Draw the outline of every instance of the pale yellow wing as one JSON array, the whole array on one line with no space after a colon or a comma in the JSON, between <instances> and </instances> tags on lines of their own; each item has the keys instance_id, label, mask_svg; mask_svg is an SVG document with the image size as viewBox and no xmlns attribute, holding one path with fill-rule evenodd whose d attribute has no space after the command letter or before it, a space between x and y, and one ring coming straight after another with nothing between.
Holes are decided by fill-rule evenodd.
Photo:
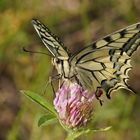
<instances>
[{"instance_id":1,"label":"pale yellow wing","mask_svg":"<svg viewBox=\"0 0 140 140\"><path fill-rule=\"evenodd\" d=\"M129 79L128 72L131 68L130 61L131 56L136 49L137 49L140 44L140 23L137 23L126 28L118 31L101 39L86 47L71 58L71 63L75 68L76 78L83 87L89 89L95 90L99 87L103 88L106 93L107 97L110 98L110 94L114 91L119 89L120 88L125 88L130 89L128 85L127 84L127 80Z\"/></svg>"}]
</instances>

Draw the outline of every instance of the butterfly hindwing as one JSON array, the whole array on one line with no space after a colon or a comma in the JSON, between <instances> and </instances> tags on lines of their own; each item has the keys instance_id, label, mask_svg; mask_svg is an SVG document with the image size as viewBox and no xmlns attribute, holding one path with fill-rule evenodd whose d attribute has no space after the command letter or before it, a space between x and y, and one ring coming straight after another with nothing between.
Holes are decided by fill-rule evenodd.
<instances>
[{"instance_id":1,"label":"butterfly hindwing","mask_svg":"<svg viewBox=\"0 0 140 140\"><path fill-rule=\"evenodd\" d=\"M71 58L71 63L76 66L77 77L81 82L84 88L89 87L90 84L95 86L93 86L95 91L99 87L103 88L106 93L107 97L110 98L110 94L114 91L120 88L127 88L128 90L127 80L129 79L128 72L132 67L131 68L130 60L131 56L136 49L137 49L140 44L140 23L137 23L126 28L118 31L101 39L86 47L76 54ZM84 83L85 79L81 74L81 70L83 74L84 73L85 77L87 77L91 80L86 80L91 82L89 83L85 82ZM93 84L96 83L95 85Z\"/></svg>"}]
</instances>

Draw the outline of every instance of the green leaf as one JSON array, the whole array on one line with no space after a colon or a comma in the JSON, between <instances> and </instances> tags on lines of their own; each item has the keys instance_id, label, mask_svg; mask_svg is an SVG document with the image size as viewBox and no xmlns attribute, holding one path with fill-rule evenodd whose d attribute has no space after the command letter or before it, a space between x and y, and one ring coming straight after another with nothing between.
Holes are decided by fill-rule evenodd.
<instances>
[{"instance_id":1,"label":"green leaf","mask_svg":"<svg viewBox=\"0 0 140 140\"><path fill-rule=\"evenodd\" d=\"M105 128L94 129L90 129L91 132L102 132L110 130L112 127L113 126L109 126Z\"/></svg>"},{"instance_id":2,"label":"green leaf","mask_svg":"<svg viewBox=\"0 0 140 140\"><path fill-rule=\"evenodd\" d=\"M40 127L44 125L48 125L53 123L56 122L57 119L56 116L52 115L53 114L49 114L41 116L38 122L38 126Z\"/></svg>"},{"instance_id":3,"label":"green leaf","mask_svg":"<svg viewBox=\"0 0 140 140\"><path fill-rule=\"evenodd\" d=\"M73 140L84 134L86 134L90 132L101 132L108 131L111 127L110 125L109 127L97 129L88 129L80 131L75 132L77 131L73 132L75 131L69 133L67 138L65 139L68 140Z\"/></svg>"},{"instance_id":4,"label":"green leaf","mask_svg":"<svg viewBox=\"0 0 140 140\"><path fill-rule=\"evenodd\" d=\"M22 93L28 97L28 98L42 106L44 108L48 110L48 111L56 116L57 116L56 111L55 111L53 106L48 102L47 101L46 99L45 99L41 96L33 92L29 91L22 90L21 93Z\"/></svg>"}]
</instances>

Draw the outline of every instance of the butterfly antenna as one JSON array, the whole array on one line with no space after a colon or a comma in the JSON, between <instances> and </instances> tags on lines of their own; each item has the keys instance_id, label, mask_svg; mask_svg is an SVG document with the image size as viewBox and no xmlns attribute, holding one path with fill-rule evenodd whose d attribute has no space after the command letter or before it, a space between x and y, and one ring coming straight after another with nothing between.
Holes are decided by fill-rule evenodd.
<instances>
[{"instance_id":1,"label":"butterfly antenna","mask_svg":"<svg viewBox=\"0 0 140 140\"><path fill-rule=\"evenodd\" d=\"M28 50L24 47L22 48L24 52L35 53L44 54L48 56L52 57L52 55L42 52L34 51Z\"/></svg>"}]
</instances>

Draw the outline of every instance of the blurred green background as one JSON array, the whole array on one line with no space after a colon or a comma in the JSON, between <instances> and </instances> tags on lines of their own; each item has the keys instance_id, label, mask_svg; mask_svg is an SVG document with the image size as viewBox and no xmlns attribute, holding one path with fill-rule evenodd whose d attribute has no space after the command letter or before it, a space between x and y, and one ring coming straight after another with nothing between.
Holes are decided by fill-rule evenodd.
<instances>
[{"instance_id":1,"label":"blurred green background","mask_svg":"<svg viewBox=\"0 0 140 140\"><path fill-rule=\"evenodd\" d=\"M119 29L140 21L140 0L63 0L26 0L22 1L18 0L0 0L0 140L52 140L56 139L60 140L64 140L66 136L66 133L59 124L50 125L38 128L37 123L40 116L45 113L45 111L22 95L19 90L23 89L27 90L28 89L43 95L51 103L54 96L50 86L45 88L46 83L53 70L50 57L42 54L31 54L23 52L22 48L25 47L29 50L40 51L48 53L48 50L43 45L36 32L31 24L31 18L37 18L46 24L50 28L53 33L57 34L68 48L73 52L96 39ZM130 73L130 84L138 93L136 96L127 91L119 91L113 94L111 100L105 100L102 108L97 101L95 105L94 124L93 128L100 128L110 126L112 126L112 129L106 132L91 133L86 136L81 136L78 140L85 140L83 139L94 140L136 140L140 140L140 98L139 94L140 88L140 56L139 58L140 49L133 55L132 62L134 68ZM46 93L42 92L46 89Z\"/></svg>"}]
</instances>

